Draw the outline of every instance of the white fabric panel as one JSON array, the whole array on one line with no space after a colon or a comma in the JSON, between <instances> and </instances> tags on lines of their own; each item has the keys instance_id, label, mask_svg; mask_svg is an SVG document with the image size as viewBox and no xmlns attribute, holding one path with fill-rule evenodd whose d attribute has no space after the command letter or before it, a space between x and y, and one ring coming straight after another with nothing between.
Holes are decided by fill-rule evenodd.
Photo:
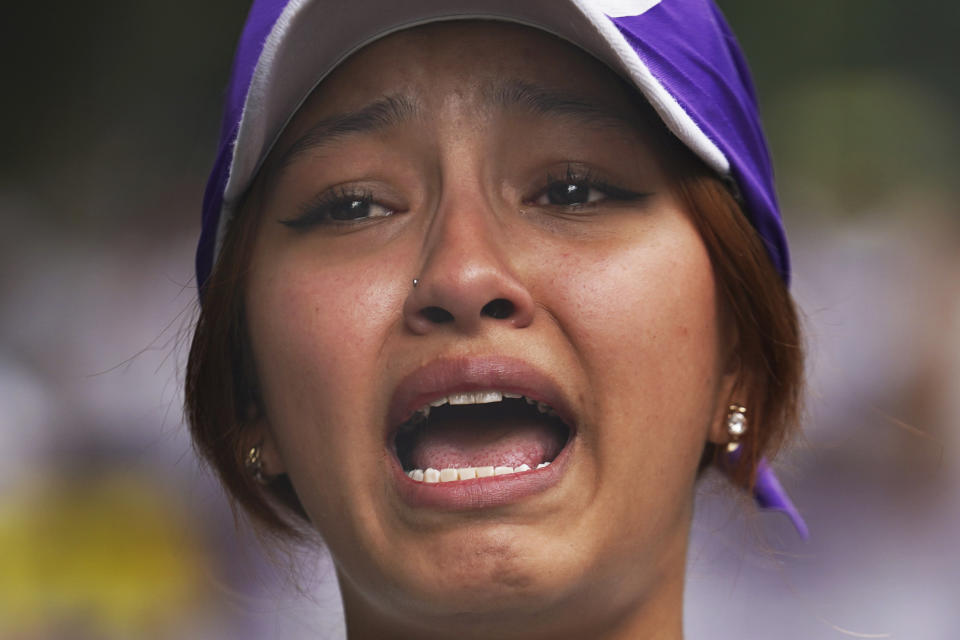
<instances>
[{"instance_id":1,"label":"white fabric panel","mask_svg":"<svg viewBox=\"0 0 960 640\"><path fill-rule=\"evenodd\" d=\"M616 18L619 17L641 15L655 6L660 4L661 0L589 0L586 4L591 5L608 16Z\"/></svg>"}]
</instances>

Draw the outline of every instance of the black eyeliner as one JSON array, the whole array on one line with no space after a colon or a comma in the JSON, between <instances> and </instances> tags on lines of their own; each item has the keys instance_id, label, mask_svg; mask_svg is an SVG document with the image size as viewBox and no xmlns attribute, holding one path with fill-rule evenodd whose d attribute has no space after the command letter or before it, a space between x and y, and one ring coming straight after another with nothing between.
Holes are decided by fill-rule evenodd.
<instances>
[{"instance_id":1,"label":"black eyeliner","mask_svg":"<svg viewBox=\"0 0 960 640\"><path fill-rule=\"evenodd\" d=\"M563 183L576 185L600 191L614 201L627 202L639 200L651 196L653 192L637 192L619 187L596 175L591 168L578 169L572 164L567 164L564 177L556 177L552 174L548 173L543 187L538 192L537 197L544 193L553 185L557 183ZM552 206L583 207L595 204L586 202L567 205L554 205Z\"/></svg>"},{"instance_id":2,"label":"black eyeliner","mask_svg":"<svg viewBox=\"0 0 960 640\"><path fill-rule=\"evenodd\" d=\"M349 204L358 203L365 207L373 203L373 194L368 190L351 190L343 187L323 192L300 206L300 213L292 218L279 220L279 222L287 227L298 231L307 229L317 225L332 224L350 224L350 219L334 219L332 214L337 207Z\"/></svg>"}]
</instances>

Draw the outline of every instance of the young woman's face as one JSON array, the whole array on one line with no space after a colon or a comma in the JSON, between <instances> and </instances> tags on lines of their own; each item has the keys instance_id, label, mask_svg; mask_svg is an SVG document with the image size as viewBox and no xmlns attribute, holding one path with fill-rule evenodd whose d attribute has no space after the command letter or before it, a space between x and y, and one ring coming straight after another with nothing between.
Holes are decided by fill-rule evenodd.
<instances>
[{"instance_id":1,"label":"young woman's face","mask_svg":"<svg viewBox=\"0 0 960 640\"><path fill-rule=\"evenodd\" d=\"M269 473L287 472L306 511L332 551L353 629L443 627L526 634L533 624L558 633L586 627L598 633L600 621L679 604L696 469L706 440L721 438L720 424L735 380L728 363L733 341L718 305L714 277L703 242L675 196L637 106L611 71L574 47L534 30L497 23L451 23L397 33L364 49L329 76L288 126L248 204L261 216L246 292L246 312L265 412L258 428ZM411 479L406 470L514 466L523 464L532 471L437 483ZM558 418L509 395L498 403L435 407L425 422L412 418L417 410L443 398L479 403L470 393L491 391L526 397L554 408Z\"/></svg>"}]
</instances>

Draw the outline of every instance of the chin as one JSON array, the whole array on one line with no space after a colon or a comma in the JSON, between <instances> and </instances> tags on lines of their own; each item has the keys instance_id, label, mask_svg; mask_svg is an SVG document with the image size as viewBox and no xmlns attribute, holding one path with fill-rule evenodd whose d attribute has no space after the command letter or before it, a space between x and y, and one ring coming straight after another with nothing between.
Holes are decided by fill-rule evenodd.
<instances>
[{"instance_id":1,"label":"chin","mask_svg":"<svg viewBox=\"0 0 960 640\"><path fill-rule=\"evenodd\" d=\"M358 601L373 602L397 614L397 624L433 630L467 628L486 631L499 637L529 626L532 612L540 612L560 620L582 599L584 575L590 572L590 563L564 552L572 546L558 541L545 542L542 535L523 531L523 527L504 525L490 525L465 535L456 531L425 537L423 548L405 555L414 562L403 562L392 567L392 576L384 576L379 584L390 587L375 593L358 593L349 577L339 576L347 610Z\"/></svg>"},{"instance_id":2,"label":"chin","mask_svg":"<svg viewBox=\"0 0 960 640\"><path fill-rule=\"evenodd\" d=\"M391 544L350 555L339 564L340 581L348 618L355 626L362 611L376 610L383 613L381 621L404 631L396 636L382 635L381 629L368 637L433 637L431 634L472 630L492 637L591 637L591 631L575 632L587 619L609 621L636 610L644 601L657 596L658 586L676 579L682 585L682 564L685 548L683 531L652 540L653 530L637 530L629 534L615 534L612 528L592 533L598 515L583 509L574 499L569 507L537 522L515 515L494 518L491 513L462 514L442 524L436 523L418 531L393 532Z\"/></svg>"}]
</instances>

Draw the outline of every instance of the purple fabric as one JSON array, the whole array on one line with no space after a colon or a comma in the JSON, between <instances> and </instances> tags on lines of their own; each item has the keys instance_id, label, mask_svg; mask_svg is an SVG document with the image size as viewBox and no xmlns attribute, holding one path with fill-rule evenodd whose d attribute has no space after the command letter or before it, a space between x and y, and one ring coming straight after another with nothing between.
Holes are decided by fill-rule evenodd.
<instances>
[{"instance_id":1,"label":"purple fabric","mask_svg":"<svg viewBox=\"0 0 960 640\"><path fill-rule=\"evenodd\" d=\"M768 510L781 512L787 515L800 537L804 540L808 540L810 536L807 526L799 512L794 505L765 459L762 458L758 466L754 490L754 498L759 507Z\"/></svg>"},{"instance_id":2,"label":"purple fabric","mask_svg":"<svg viewBox=\"0 0 960 640\"><path fill-rule=\"evenodd\" d=\"M614 22L652 73L723 153L731 164L731 174L740 190L749 219L765 241L771 259L785 281L789 281L789 257L774 187L772 165L761 126L753 84L745 61L733 35L719 10L710 2L703 0L665 0L641 16L616 18Z\"/></svg>"},{"instance_id":3,"label":"purple fabric","mask_svg":"<svg viewBox=\"0 0 960 640\"><path fill-rule=\"evenodd\" d=\"M807 525L779 481L766 459L762 457L757 466L753 492L754 502L762 509L784 513L790 520L801 539L808 540L810 536ZM731 466L736 464L742 453L742 449L738 449L730 453L725 453L725 463Z\"/></svg>"},{"instance_id":4,"label":"purple fabric","mask_svg":"<svg viewBox=\"0 0 960 640\"><path fill-rule=\"evenodd\" d=\"M201 232L196 257L196 270L197 284L201 294L212 269L216 239L226 185L229 177L234 142L237 135L245 101L257 62L270 31L289 0L256 0L251 7L236 50L227 92L216 159L206 186L203 202Z\"/></svg>"}]
</instances>

